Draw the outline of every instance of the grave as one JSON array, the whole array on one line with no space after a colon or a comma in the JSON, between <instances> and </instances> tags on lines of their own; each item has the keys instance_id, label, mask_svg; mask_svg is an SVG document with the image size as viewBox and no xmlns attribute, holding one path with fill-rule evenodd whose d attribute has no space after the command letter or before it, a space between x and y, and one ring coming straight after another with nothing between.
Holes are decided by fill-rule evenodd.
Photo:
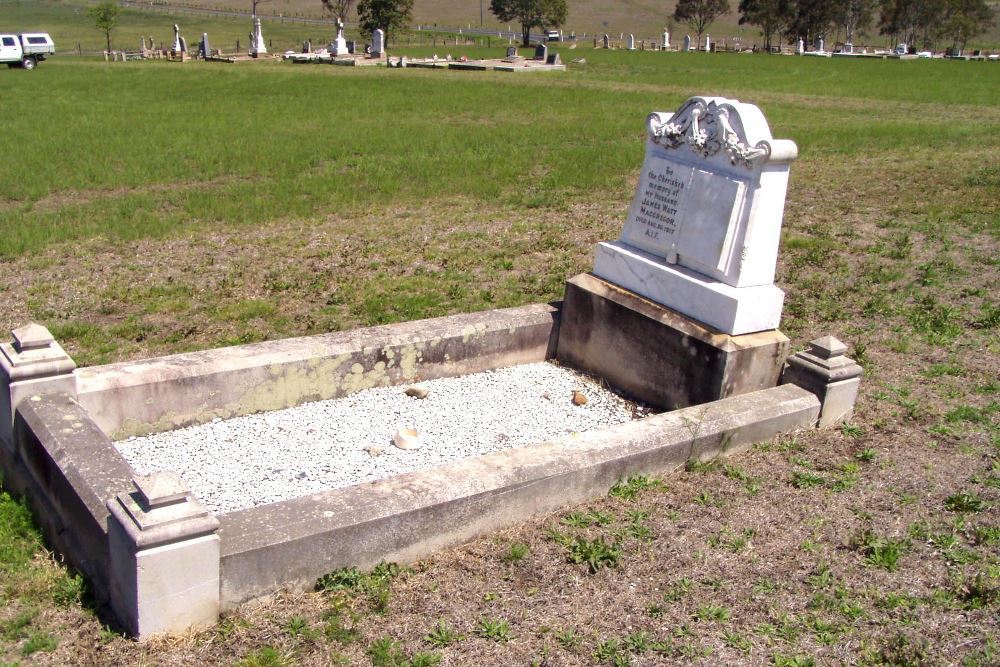
<instances>
[{"instance_id":1,"label":"grave","mask_svg":"<svg viewBox=\"0 0 1000 667\"><path fill-rule=\"evenodd\" d=\"M683 46L683 51L688 52L693 51L692 42L690 35L685 35Z\"/></svg>"},{"instance_id":2,"label":"grave","mask_svg":"<svg viewBox=\"0 0 1000 667\"><path fill-rule=\"evenodd\" d=\"M328 51L332 56L345 55L348 53L347 44L344 35L344 23L338 16L336 23L336 34L334 39L328 46Z\"/></svg>"},{"instance_id":3,"label":"grave","mask_svg":"<svg viewBox=\"0 0 1000 667\"><path fill-rule=\"evenodd\" d=\"M249 52L252 57L256 58L267 53L267 48L262 33L262 29L261 22L259 17L255 17L253 23L253 32L250 36L250 43Z\"/></svg>"},{"instance_id":4,"label":"grave","mask_svg":"<svg viewBox=\"0 0 1000 667\"><path fill-rule=\"evenodd\" d=\"M373 57L380 58L384 53L384 31L381 29L377 29L372 32L371 54Z\"/></svg>"},{"instance_id":5,"label":"grave","mask_svg":"<svg viewBox=\"0 0 1000 667\"><path fill-rule=\"evenodd\" d=\"M30 325L14 330L12 342L0 344L0 463L6 488L26 499L49 543L89 579L97 603L107 601L123 627L139 638L212 624L221 612L284 587L309 588L324 573L346 566L370 567L381 561L409 562L502 525L605 494L616 481L629 475L668 473L692 461L733 454L788 430L836 424L851 413L860 371L837 340L827 336L790 360L784 384L778 384L789 346L772 321L780 309L780 291L771 284L789 162L796 156L794 143L773 139L759 108L733 100L694 97L673 114L653 113L647 123L646 161L620 241L599 244L595 272L569 278L563 302L531 305L79 369L43 326ZM173 470L136 472L113 441L255 415L269 421L276 411L330 399L358 400L364 390L408 385L549 361L557 361L664 412L422 468L340 488L302 489L304 495L213 513ZM570 411L585 403L563 390L558 397ZM740 311L741 304L764 310L766 317ZM210 466L225 475L226 460L212 460ZM739 325L719 328L711 322L732 320ZM426 453L435 445L429 440L417 452Z\"/></svg>"}]
</instances>

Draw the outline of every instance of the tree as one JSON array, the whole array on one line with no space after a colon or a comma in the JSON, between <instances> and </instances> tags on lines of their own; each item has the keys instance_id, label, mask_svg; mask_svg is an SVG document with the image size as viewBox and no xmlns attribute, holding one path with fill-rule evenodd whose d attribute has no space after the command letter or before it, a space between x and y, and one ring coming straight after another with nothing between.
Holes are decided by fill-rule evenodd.
<instances>
[{"instance_id":1,"label":"tree","mask_svg":"<svg viewBox=\"0 0 1000 667\"><path fill-rule=\"evenodd\" d=\"M868 29L872 24L877 6L877 0L840 0L835 6L834 14L836 23L845 30L845 42L853 44L856 31Z\"/></svg>"},{"instance_id":2,"label":"tree","mask_svg":"<svg viewBox=\"0 0 1000 667\"><path fill-rule=\"evenodd\" d=\"M825 36L833 24L835 16L835 4L827 0L798 0L796 14L791 26L792 31L808 43L813 41L817 38Z\"/></svg>"},{"instance_id":3,"label":"tree","mask_svg":"<svg viewBox=\"0 0 1000 667\"><path fill-rule=\"evenodd\" d=\"M501 22L519 22L521 26L522 38L522 44L527 47L530 42L530 32L532 28L555 28L560 26L566 21L568 14L568 8L566 0L490 0L490 10Z\"/></svg>"},{"instance_id":4,"label":"tree","mask_svg":"<svg viewBox=\"0 0 1000 667\"><path fill-rule=\"evenodd\" d=\"M102 2L89 8L88 13L89 17L94 21L95 25L99 30L103 31L106 37L107 51L112 51L112 32L117 27L122 11L122 10L115 0L103 0Z\"/></svg>"},{"instance_id":5,"label":"tree","mask_svg":"<svg viewBox=\"0 0 1000 667\"><path fill-rule=\"evenodd\" d=\"M949 0L946 12L946 16L942 30L943 34L951 38L953 48L964 50L969 39L983 32L994 24L994 16L993 12L984 0Z\"/></svg>"},{"instance_id":6,"label":"tree","mask_svg":"<svg viewBox=\"0 0 1000 667\"><path fill-rule=\"evenodd\" d=\"M675 20L684 23L696 31L699 44L701 36L705 30L714 20L730 11L729 0L678 0L673 16Z\"/></svg>"},{"instance_id":7,"label":"tree","mask_svg":"<svg viewBox=\"0 0 1000 667\"><path fill-rule=\"evenodd\" d=\"M321 0L324 9L334 15L335 18L339 18L341 21L345 21L350 10L354 4L354 0Z\"/></svg>"},{"instance_id":8,"label":"tree","mask_svg":"<svg viewBox=\"0 0 1000 667\"><path fill-rule=\"evenodd\" d=\"M740 0L739 7L740 18L738 23L758 26L764 34L764 47L767 52L771 50L773 36L780 35L786 31L795 15L794 0Z\"/></svg>"},{"instance_id":9,"label":"tree","mask_svg":"<svg viewBox=\"0 0 1000 667\"><path fill-rule=\"evenodd\" d=\"M396 30L406 27L410 23L413 4L413 0L359 0L357 7L360 28L365 32L371 33L376 29L382 29L385 34L385 44L388 45L390 34Z\"/></svg>"}]
</instances>

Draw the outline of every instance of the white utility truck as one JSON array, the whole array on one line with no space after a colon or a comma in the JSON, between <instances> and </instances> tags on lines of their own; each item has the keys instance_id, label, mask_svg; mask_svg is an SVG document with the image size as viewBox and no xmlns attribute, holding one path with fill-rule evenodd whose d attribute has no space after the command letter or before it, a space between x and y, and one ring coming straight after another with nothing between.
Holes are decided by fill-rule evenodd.
<instances>
[{"instance_id":1,"label":"white utility truck","mask_svg":"<svg viewBox=\"0 0 1000 667\"><path fill-rule=\"evenodd\" d=\"M5 63L10 67L21 67L25 69L33 69L37 63L43 61L50 55L55 54L55 46L50 36L46 33L0 34L0 63Z\"/></svg>"}]
</instances>

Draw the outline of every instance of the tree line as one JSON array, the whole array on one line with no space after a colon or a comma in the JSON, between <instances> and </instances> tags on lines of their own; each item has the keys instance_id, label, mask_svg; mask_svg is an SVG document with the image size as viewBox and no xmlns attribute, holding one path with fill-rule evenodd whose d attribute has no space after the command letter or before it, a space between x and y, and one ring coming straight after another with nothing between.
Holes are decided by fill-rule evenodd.
<instances>
[{"instance_id":1,"label":"tree line","mask_svg":"<svg viewBox=\"0 0 1000 667\"><path fill-rule=\"evenodd\" d=\"M985 0L738 0L739 24L758 27L764 35L764 49L770 50L775 44L800 38L807 43L832 36L852 44L857 37L875 28L893 42L926 48L935 48L950 40L951 47L964 49L969 39L987 30L994 22L994 13ZM731 11L729 0L678 0L673 18L696 31L700 40L702 34L713 21Z\"/></svg>"}]
</instances>

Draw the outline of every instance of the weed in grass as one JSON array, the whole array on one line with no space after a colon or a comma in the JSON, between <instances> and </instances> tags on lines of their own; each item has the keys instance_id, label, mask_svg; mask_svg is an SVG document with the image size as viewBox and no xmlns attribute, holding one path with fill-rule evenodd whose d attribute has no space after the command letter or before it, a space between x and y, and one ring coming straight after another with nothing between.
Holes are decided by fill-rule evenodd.
<instances>
[{"instance_id":1,"label":"weed in grass","mask_svg":"<svg viewBox=\"0 0 1000 667\"><path fill-rule=\"evenodd\" d=\"M553 527L549 527L546 531L546 536L551 540L561 546L569 548L573 543L574 537Z\"/></svg>"},{"instance_id":2,"label":"weed in grass","mask_svg":"<svg viewBox=\"0 0 1000 667\"><path fill-rule=\"evenodd\" d=\"M391 598L391 581L405 570L396 564L382 562L366 574L361 572L355 567L341 569L325 575L318 580L317 589L328 591L354 591L361 592L366 598L374 611L378 613L385 613L388 609L389 602Z\"/></svg>"},{"instance_id":3,"label":"weed in grass","mask_svg":"<svg viewBox=\"0 0 1000 667\"><path fill-rule=\"evenodd\" d=\"M946 413L945 418L949 423L965 422L975 424L990 424L992 415L1000 409L1000 404L994 402L983 408L978 408L974 406L964 405L959 406Z\"/></svg>"},{"instance_id":4,"label":"weed in grass","mask_svg":"<svg viewBox=\"0 0 1000 667\"><path fill-rule=\"evenodd\" d=\"M504 562L511 563L518 563L525 559L531 551L526 544L518 542L513 542L509 544L507 551L503 554L502 559Z\"/></svg>"},{"instance_id":5,"label":"weed in grass","mask_svg":"<svg viewBox=\"0 0 1000 667\"><path fill-rule=\"evenodd\" d=\"M287 634L291 637L297 637L309 634L309 622L305 617L299 616L292 616L287 622L284 629Z\"/></svg>"},{"instance_id":6,"label":"weed in grass","mask_svg":"<svg viewBox=\"0 0 1000 667\"><path fill-rule=\"evenodd\" d=\"M960 310L955 306L941 303L933 296L925 293L910 309L907 317L910 324L916 332L923 334L928 343L934 345L951 343L962 332L961 315Z\"/></svg>"},{"instance_id":7,"label":"weed in grass","mask_svg":"<svg viewBox=\"0 0 1000 667\"><path fill-rule=\"evenodd\" d=\"M619 640L615 638L599 641L592 656L599 662L606 662L615 660L620 654L620 644Z\"/></svg>"},{"instance_id":8,"label":"weed in grass","mask_svg":"<svg viewBox=\"0 0 1000 667\"><path fill-rule=\"evenodd\" d=\"M776 635L788 643L792 643L796 642L802 632L798 620L793 616L789 614L782 614L778 619L778 624L776 628Z\"/></svg>"},{"instance_id":9,"label":"weed in grass","mask_svg":"<svg viewBox=\"0 0 1000 667\"><path fill-rule=\"evenodd\" d=\"M409 662L405 653L399 644L390 637L385 636L376 640L367 648L366 653L372 663L373 667L407 667Z\"/></svg>"},{"instance_id":10,"label":"weed in grass","mask_svg":"<svg viewBox=\"0 0 1000 667\"><path fill-rule=\"evenodd\" d=\"M555 638L561 647L570 652L575 652L582 645L583 639L574 628L566 628L555 633Z\"/></svg>"},{"instance_id":11,"label":"weed in grass","mask_svg":"<svg viewBox=\"0 0 1000 667\"><path fill-rule=\"evenodd\" d=\"M436 653L416 652L410 658L409 663L409 667L436 667L442 663L442 656Z\"/></svg>"},{"instance_id":12,"label":"weed in grass","mask_svg":"<svg viewBox=\"0 0 1000 667\"><path fill-rule=\"evenodd\" d=\"M322 633L327 640L333 642L346 646L355 642L361 638L361 634L356 628L347 626L340 612L336 611L331 611L324 615L324 625L322 629Z\"/></svg>"},{"instance_id":13,"label":"weed in grass","mask_svg":"<svg viewBox=\"0 0 1000 667\"><path fill-rule=\"evenodd\" d=\"M839 606L838 611L847 619L852 622L859 619L865 615L865 610L861 605L855 602L851 602L844 602Z\"/></svg>"},{"instance_id":14,"label":"weed in grass","mask_svg":"<svg viewBox=\"0 0 1000 667\"><path fill-rule=\"evenodd\" d=\"M41 652L51 652L55 650L59 643L57 638L47 633L32 633L22 648L21 654L26 657Z\"/></svg>"},{"instance_id":15,"label":"weed in grass","mask_svg":"<svg viewBox=\"0 0 1000 667\"><path fill-rule=\"evenodd\" d=\"M979 512L984 509L985 505L984 501L976 494L967 492L961 492L948 497L944 504L946 509L953 512L968 513Z\"/></svg>"},{"instance_id":16,"label":"weed in grass","mask_svg":"<svg viewBox=\"0 0 1000 667\"><path fill-rule=\"evenodd\" d=\"M662 596L664 601L669 602L676 602L680 600L689 593L694 583L691 579L685 578L681 578L670 585Z\"/></svg>"},{"instance_id":17,"label":"weed in grass","mask_svg":"<svg viewBox=\"0 0 1000 667\"><path fill-rule=\"evenodd\" d=\"M832 571L828 564L822 564L817 568L816 573L808 577L808 582L813 589L818 589L827 588L831 586L836 582Z\"/></svg>"},{"instance_id":18,"label":"weed in grass","mask_svg":"<svg viewBox=\"0 0 1000 667\"><path fill-rule=\"evenodd\" d=\"M28 636L28 629L39 613L38 609L31 608L19 612L11 618L0 622L0 637L7 641L16 641Z\"/></svg>"},{"instance_id":19,"label":"weed in grass","mask_svg":"<svg viewBox=\"0 0 1000 667\"><path fill-rule=\"evenodd\" d=\"M633 500L641 493L647 490L658 490L665 491L667 487L662 479L639 475L630 477L626 480L621 480L614 485L609 491L610 496L626 500Z\"/></svg>"},{"instance_id":20,"label":"weed in grass","mask_svg":"<svg viewBox=\"0 0 1000 667\"><path fill-rule=\"evenodd\" d=\"M754 496L758 494L760 490L760 482L759 478L753 477L740 467L736 465L726 463L722 465L723 474L728 478L742 483L749 496Z\"/></svg>"},{"instance_id":21,"label":"weed in grass","mask_svg":"<svg viewBox=\"0 0 1000 667\"><path fill-rule=\"evenodd\" d=\"M977 571L974 577L963 576L959 578L954 587L955 598L960 601L966 609L982 609L1000 602L1000 567Z\"/></svg>"},{"instance_id":22,"label":"weed in grass","mask_svg":"<svg viewBox=\"0 0 1000 667\"><path fill-rule=\"evenodd\" d=\"M877 536L868 529L854 536L851 540L851 546L861 552L863 556L863 562L868 565L885 569L889 571L897 571L899 564L899 560L909 547L909 540L899 540Z\"/></svg>"},{"instance_id":23,"label":"weed in grass","mask_svg":"<svg viewBox=\"0 0 1000 667\"><path fill-rule=\"evenodd\" d=\"M974 543L978 546L990 546L1000 544L1000 526L978 526L973 529L973 537Z\"/></svg>"},{"instance_id":24,"label":"weed in grass","mask_svg":"<svg viewBox=\"0 0 1000 667\"><path fill-rule=\"evenodd\" d=\"M724 622L728 622L730 618L730 611L724 607L715 605L704 605L699 608L695 614L695 618L701 621Z\"/></svg>"},{"instance_id":25,"label":"weed in grass","mask_svg":"<svg viewBox=\"0 0 1000 667\"><path fill-rule=\"evenodd\" d=\"M813 633L814 637L818 643L825 645L831 645L835 643L840 632L840 628L838 624L827 620L818 616L813 618L809 625L810 629Z\"/></svg>"},{"instance_id":26,"label":"weed in grass","mask_svg":"<svg viewBox=\"0 0 1000 667\"><path fill-rule=\"evenodd\" d=\"M963 658L962 667L995 667L1000 661L1000 647L995 640L991 638L987 638L982 649L972 652Z\"/></svg>"},{"instance_id":27,"label":"weed in grass","mask_svg":"<svg viewBox=\"0 0 1000 667\"><path fill-rule=\"evenodd\" d=\"M806 471L795 471L792 475L790 482L792 486L798 489L810 488L816 486L820 486L826 483L826 479L820 475Z\"/></svg>"},{"instance_id":28,"label":"weed in grass","mask_svg":"<svg viewBox=\"0 0 1000 667\"><path fill-rule=\"evenodd\" d=\"M804 655L798 655L788 656L776 653L770 657L775 667L815 667L815 662L814 658Z\"/></svg>"},{"instance_id":29,"label":"weed in grass","mask_svg":"<svg viewBox=\"0 0 1000 667\"><path fill-rule=\"evenodd\" d=\"M722 507L722 501L709 492L707 491L702 491L693 499L696 504L706 507L714 506L718 507Z\"/></svg>"},{"instance_id":30,"label":"weed in grass","mask_svg":"<svg viewBox=\"0 0 1000 667\"><path fill-rule=\"evenodd\" d=\"M512 637L508 621L504 619L493 619L484 617L479 621L473 633L482 638L499 643L503 643L509 641Z\"/></svg>"},{"instance_id":31,"label":"weed in grass","mask_svg":"<svg viewBox=\"0 0 1000 667\"><path fill-rule=\"evenodd\" d=\"M619 543L609 544L601 537L590 540L580 537L576 537L568 548L568 560L575 564L587 564L590 572L595 573L604 567L615 567L622 553Z\"/></svg>"},{"instance_id":32,"label":"weed in grass","mask_svg":"<svg viewBox=\"0 0 1000 667\"><path fill-rule=\"evenodd\" d=\"M874 449L870 448L866 448L855 454L855 458L859 461L866 463L872 462L877 458L877 453Z\"/></svg>"},{"instance_id":33,"label":"weed in grass","mask_svg":"<svg viewBox=\"0 0 1000 667\"><path fill-rule=\"evenodd\" d=\"M663 618L662 617L666 611L666 609L663 605L659 604L652 604L646 607L646 611L647 615L655 619Z\"/></svg>"},{"instance_id":34,"label":"weed in grass","mask_svg":"<svg viewBox=\"0 0 1000 667\"><path fill-rule=\"evenodd\" d=\"M61 574L52 585L51 595L53 602L60 606L66 607L79 603L83 596L86 586L85 580L78 574L61 573Z\"/></svg>"},{"instance_id":35,"label":"weed in grass","mask_svg":"<svg viewBox=\"0 0 1000 667\"><path fill-rule=\"evenodd\" d=\"M935 664L929 642L926 638L906 635L901 633L897 633L886 641L879 650L877 658L878 663L891 666L923 667Z\"/></svg>"},{"instance_id":36,"label":"weed in grass","mask_svg":"<svg viewBox=\"0 0 1000 667\"><path fill-rule=\"evenodd\" d=\"M127 637L126 633L114 631L111 627L104 625L99 632L98 637L99 644L109 644L114 641L119 639L123 639Z\"/></svg>"},{"instance_id":37,"label":"weed in grass","mask_svg":"<svg viewBox=\"0 0 1000 667\"><path fill-rule=\"evenodd\" d=\"M573 512L564 517L561 522L565 525L578 528L584 528L593 525L607 525L613 522L615 518L613 514L606 512L599 511L589 512L590 513Z\"/></svg>"},{"instance_id":38,"label":"weed in grass","mask_svg":"<svg viewBox=\"0 0 1000 667\"><path fill-rule=\"evenodd\" d=\"M234 667L285 667L290 664L287 656L283 655L279 650L273 647L267 646L250 653L238 662L234 663Z\"/></svg>"},{"instance_id":39,"label":"weed in grass","mask_svg":"<svg viewBox=\"0 0 1000 667\"><path fill-rule=\"evenodd\" d=\"M685 464L685 468L686 472L703 474L712 472L719 468L717 460L702 461L695 459L689 459Z\"/></svg>"},{"instance_id":40,"label":"weed in grass","mask_svg":"<svg viewBox=\"0 0 1000 667\"><path fill-rule=\"evenodd\" d=\"M642 655L650 649L652 639L647 631L639 631L624 637L622 642L623 648L637 655Z\"/></svg>"},{"instance_id":41,"label":"weed in grass","mask_svg":"<svg viewBox=\"0 0 1000 667\"><path fill-rule=\"evenodd\" d=\"M737 632L725 631L723 634L723 642L729 647L740 651L744 653L749 653L752 648L752 644L750 640Z\"/></svg>"},{"instance_id":42,"label":"weed in grass","mask_svg":"<svg viewBox=\"0 0 1000 667\"><path fill-rule=\"evenodd\" d=\"M852 439L858 439L864 436L865 432L863 428L857 425L846 423L841 425L840 431L846 436Z\"/></svg>"}]
</instances>

